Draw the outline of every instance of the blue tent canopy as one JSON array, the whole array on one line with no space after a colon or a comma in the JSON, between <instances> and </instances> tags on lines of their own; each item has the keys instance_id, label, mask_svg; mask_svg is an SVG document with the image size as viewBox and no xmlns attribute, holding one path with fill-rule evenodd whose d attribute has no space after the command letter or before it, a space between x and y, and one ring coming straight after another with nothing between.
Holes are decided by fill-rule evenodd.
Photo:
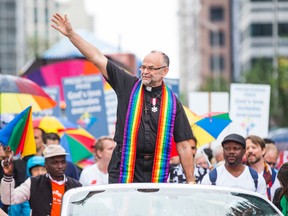
<instances>
[{"instance_id":1,"label":"blue tent canopy","mask_svg":"<svg viewBox=\"0 0 288 216\"><path fill-rule=\"evenodd\" d=\"M83 57L83 56L78 50L70 41L67 37L63 37L58 43L54 44L51 48L44 52L42 56L41 57L45 59L53 59L60 58L58 59L72 58L76 58ZM78 34L90 43L96 47L104 53L112 53L119 52L119 50L114 46L97 38L94 34L84 29L76 31Z\"/></svg>"}]
</instances>

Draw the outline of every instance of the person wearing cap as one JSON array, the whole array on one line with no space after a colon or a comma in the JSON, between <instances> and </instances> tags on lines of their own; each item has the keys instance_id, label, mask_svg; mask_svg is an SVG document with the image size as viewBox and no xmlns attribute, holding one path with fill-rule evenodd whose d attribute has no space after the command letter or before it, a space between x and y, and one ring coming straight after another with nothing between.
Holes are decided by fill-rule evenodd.
<instances>
[{"instance_id":1,"label":"person wearing cap","mask_svg":"<svg viewBox=\"0 0 288 216\"><path fill-rule=\"evenodd\" d=\"M75 179L75 180L79 180L80 175L80 171L78 167L70 161L66 161L66 164L65 175ZM56 133L52 132L48 133L45 133L44 140L45 146L54 145L60 145L60 140L61 140L60 136Z\"/></svg>"},{"instance_id":2,"label":"person wearing cap","mask_svg":"<svg viewBox=\"0 0 288 216\"><path fill-rule=\"evenodd\" d=\"M225 160L225 164L221 165L213 170L208 174L205 175L201 183L201 184L206 185L213 185L231 187L235 188L239 188L258 192L266 197L266 186L264 178L256 173L256 171L251 169L247 166L242 163L242 160L245 153L246 145L245 138L238 134L231 134L226 136L222 142L223 150L223 155ZM212 176L216 171L216 177L212 180ZM256 177L253 176L256 175Z\"/></svg>"},{"instance_id":3,"label":"person wearing cap","mask_svg":"<svg viewBox=\"0 0 288 216\"><path fill-rule=\"evenodd\" d=\"M271 168L267 162L265 160L264 156L266 152L266 150L265 141L260 137L255 135L251 135L247 137L246 138L246 164L256 170L258 174L264 177L266 184L267 192L266 190L268 199L272 201L273 199L274 194L277 188L281 186L277 178L277 171L273 168Z\"/></svg>"},{"instance_id":4,"label":"person wearing cap","mask_svg":"<svg viewBox=\"0 0 288 216\"><path fill-rule=\"evenodd\" d=\"M13 164L9 158L5 158L3 165L4 176L1 181L1 186L0 186L2 202L7 205L23 203L28 200L31 208L31 215L41 216L52 215L60 215L62 198L65 192L70 189L82 186L81 183L74 179L64 175L66 164L66 156L67 154L62 146L58 145L48 145L43 152L45 160L45 166L48 173L34 177L30 177L18 187L14 189L15 182L12 175L13 171Z\"/></svg>"}]
</instances>

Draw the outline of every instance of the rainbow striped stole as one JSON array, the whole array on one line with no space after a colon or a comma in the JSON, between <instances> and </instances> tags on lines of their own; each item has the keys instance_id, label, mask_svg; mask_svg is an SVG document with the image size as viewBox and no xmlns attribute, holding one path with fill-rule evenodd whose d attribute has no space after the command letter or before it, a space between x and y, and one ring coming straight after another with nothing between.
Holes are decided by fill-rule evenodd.
<instances>
[{"instance_id":1,"label":"rainbow striped stole","mask_svg":"<svg viewBox=\"0 0 288 216\"><path fill-rule=\"evenodd\" d=\"M174 94L167 86L163 85L162 90L162 96L160 110L160 114L158 123L158 127L156 140L156 144L154 156L154 159L151 182L166 182L169 173L170 157L173 136L174 124L176 113L176 97Z\"/></svg>"},{"instance_id":2,"label":"rainbow striped stole","mask_svg":"<svg viewBox=\"0 0 288 216\"><path fill-rule=\"evenodd\" d=\"M158 130L156 140L156 144L154 156L154 160L152 174L152 182L165 182L168 176L170 156L172 139L173 135L174 123L176 112L176 97L170 89L164 85L162 85L162 94L159 119L158 124ZM136 154L138 131L141 119L143 106L144 96L144 91L143 86L141 80L138 80L135 84L132 90L129 103L128 108L126 115L126 119L124 131L124 135L122 149L122 158L120 168L119 183L133 183Z\"/></svg>"}]
</instances>

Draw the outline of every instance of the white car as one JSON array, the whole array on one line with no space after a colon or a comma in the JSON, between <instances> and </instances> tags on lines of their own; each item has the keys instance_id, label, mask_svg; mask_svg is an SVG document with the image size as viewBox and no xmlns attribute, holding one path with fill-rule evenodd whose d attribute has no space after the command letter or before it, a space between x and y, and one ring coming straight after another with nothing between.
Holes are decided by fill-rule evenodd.
<instances>
[{"instance_id":1,"label":"white car","mask_svg":"<svg viewBox=\"0 0 288 216\"><path fill-rule=\"evenodd\" d=\"M65 216L156 216L217 216L228 216L249 215L266 216L282 215L282 213L265 197L257 193L239 189L214 186L201 185L173 184L164 183L160 184L148 183L135 183L131 184L113 184L84 187L68 190L63 197L61 215Z\"/></svg>"}]
</instances>

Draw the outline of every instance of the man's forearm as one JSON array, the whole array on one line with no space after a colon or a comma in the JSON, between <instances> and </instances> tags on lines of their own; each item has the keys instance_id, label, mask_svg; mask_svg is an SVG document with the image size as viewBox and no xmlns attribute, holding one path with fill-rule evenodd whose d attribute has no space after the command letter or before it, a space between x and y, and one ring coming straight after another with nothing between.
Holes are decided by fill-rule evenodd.
<instances>
[{"instance_id":1,"label":"man's forearm","mask_svg":"<svg viewBox=\"0 0 288 216\"><path fill-rule=\"evenodd\" d=\"M195 183L194 170L194 160L191 148L190 149L190 145L188 141L182 141L184 142L177 143L177 150L180 158L180 162L184 170L184 171L186 178L186 182L189 183Z\"/></svg>"},{"instance_id":2,"label":"man's forearm","mask_svg":"<svg viewBox=\"0 0 288 216\"><path fill-rule=\"evenodd\" d=\"M84 40L81 36L76 33L77 32L72 31L68 36L68 37L74 46L90 61L95 64L102 74L108 79L108 77L106 69L108 59L107 59L101 51L88 42Z\"/></svg>"}]
</instances>

